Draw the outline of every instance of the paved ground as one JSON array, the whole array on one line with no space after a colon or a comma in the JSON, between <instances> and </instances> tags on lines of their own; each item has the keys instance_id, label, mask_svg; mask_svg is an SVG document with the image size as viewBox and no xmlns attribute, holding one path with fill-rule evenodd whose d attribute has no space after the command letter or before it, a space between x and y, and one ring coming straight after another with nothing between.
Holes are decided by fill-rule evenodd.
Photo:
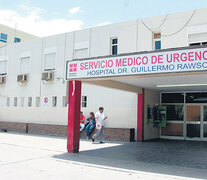
<instances>
[{"instance_id":1,"label":"paved ground","mask_svg":"<svg viewBox=\"0 0 207 180\"><path fill-rule=\"evenodd\" d=\"M160 179L170 180L181 179L207 179L207 142L195 142L173 141L156 141L141 143L117 143L93 144L89 141L81 141L81 148L79 154L70 154L66 153L66 138L61 138L29 135L23 134L0 133L0 179L11 180L35 180L44 179L48 180L81 179L88 180L125 179L129 180L134 179L151 179L155 180Z\"/></svg>"}]
</instances>

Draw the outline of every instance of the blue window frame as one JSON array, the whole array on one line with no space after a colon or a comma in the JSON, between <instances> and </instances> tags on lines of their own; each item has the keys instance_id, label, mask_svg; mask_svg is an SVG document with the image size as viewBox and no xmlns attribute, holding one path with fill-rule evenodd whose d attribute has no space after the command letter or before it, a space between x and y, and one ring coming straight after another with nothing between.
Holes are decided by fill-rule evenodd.
<instances>
[{"instance_id":1,"label":"blue window frame","mask_svg":"<svg viewBox=\"0 0 207 180\"><path fill-rule=\"evenodd\" d=\"M155 50L161 49L161 41L159 40L160 41L155 41Z\"/></svg>"},{"instance_id":2,"label":"blue window frame","mask_svg":"<svg viewBox=\"0 0 207 180\"><path fill-rule=\"evenodd\" d=\"M22 42L21 41L21 39L16 37L14 39L14 43Z\"/></svg>"},{"instance_id":3,"label":"blue window frame","mask_svg":"<svg viewBox=\"0 0 207 180\"><path fill-rule=\"evenodd\" d=\"M111 51L112 55L114 55L118 54L118 38L113 38L111 44L112 42L111 47L112 48Z\"/></svg>"},{"instance_id":4,"label":"blue window frame","mask_svg":"<svg viewBox=\"0 0 207 180\"><path fill-rule=\"evenodd\" d=\"M8 43L7 42L7 34L1 33L0 34L0 42Z\"/></svg>"},{"instance_id":5,"label":"blue window frame","mask_svg":"<svg viewBox=\"0 0 207 180\"><path fill-rule=\"evenodd\" d=\"M116 55L118 53L118 49L117 45L113 46L112 47L112 55Z\"/></svg>"},{"instance_id":6,"label":"blue window frame","mask_svg":"<svg viewBox=\"0 0 207 180\"><path fill-rule=\"evenodd\" d=\"M112 39L112 44L118 44L118 39Z\"/></svg>"}]
</instances>

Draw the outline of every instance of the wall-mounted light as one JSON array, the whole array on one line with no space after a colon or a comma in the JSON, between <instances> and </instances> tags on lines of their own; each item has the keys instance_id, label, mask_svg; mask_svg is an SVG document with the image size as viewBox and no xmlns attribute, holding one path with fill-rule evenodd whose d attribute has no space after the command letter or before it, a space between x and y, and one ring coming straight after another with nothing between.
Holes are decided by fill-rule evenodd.
<instances>
[{"instance_id":1,"label":"wall-mounted light","mask_svg":"<svg viewBox=\"0 0 207 180\"><path fill-rule=\"evenodd\" d=\"M170 84L166 85L168 84L164 85L156 85L156 87L160 88L173 87L186 87L199 86L207 86L207 84L203 84L199 83L200 84Z\"/></svg>"}]
</instances>

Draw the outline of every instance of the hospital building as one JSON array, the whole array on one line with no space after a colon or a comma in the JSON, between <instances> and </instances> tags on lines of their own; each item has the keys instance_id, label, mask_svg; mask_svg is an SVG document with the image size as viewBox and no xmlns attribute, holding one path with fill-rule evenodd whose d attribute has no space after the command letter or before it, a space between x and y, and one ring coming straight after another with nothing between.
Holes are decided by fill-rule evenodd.
<instances>
[{"instance_id":1,"label":"hospital building","mask_svg":"<svg viewBox=\"0 0 207 180\"><path fill-rule=\"evenodd\" d=\"M207 8L134 20L80 30L41 38L37 38L18 43L11 44L0 48L0 129L6 129L10 131L37 134L68 136L70 146L77 144L79 111L82 110L87 117L90 111L96 112L101 105L105 108L104 113L108 118L105 122L105 133L104 138L108 140L131 141L144 141L161 138L168 139L191 140L207 140L207 17ZM68 151L77 150L77 146ZM84 138L84 132L80 136Z\"/></svg>"}]
</instances>

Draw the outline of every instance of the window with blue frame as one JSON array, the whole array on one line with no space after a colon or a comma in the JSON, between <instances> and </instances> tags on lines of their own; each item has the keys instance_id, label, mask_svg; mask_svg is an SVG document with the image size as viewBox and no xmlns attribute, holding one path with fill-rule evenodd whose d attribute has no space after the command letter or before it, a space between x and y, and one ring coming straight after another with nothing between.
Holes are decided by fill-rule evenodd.
<instances>
[{"instance_id":1,"label":"window with blue frame","mask_svg":"<svg viewBox=\"0 0 207 180\"><path fill-rule=\"evenodd\" d=\"M14 43L22 42L21 41L21 39L16 37L14 39Z\"/></svg>"},{"instance_id":2,"label":"window with blue frame","mask_svg":"<svg viewBox=\"0 0 207 180\"><path fill-rule=\"evenodd\" d=\"M7 34L1 33L0 34L0 42L8 43L7 42Z\"/></svg>"},{"instance_id":3,"label":"window with blue frame","mask_svg":"<svg viewBox=\"0 0 207 180\"><path fill-rule=\"evenodd\" d=\"M114 55L118 54L118 38L112 38L111 41L111 54Z\"/></svg>"},{"instance_id":4,"label":"window with blue frame","mask_svg":"<svg viewBox=\"0 0 207 180\"><path fill-rule=\"evenodd\" d=\"M155 50L161 49L161 41L159 40L160 41L155 41Z\"/></svg>"},{"instance_id":5,"label":"window with blue frame","mask_svg":"<svg viewBox=\"0 0 207 180\"><path fill-rule=\"evenodd\" d=\"M158 50L161 49L161 32L154 32L153 35L153 48L154 50Z\"/></svg>"}]
</instances>

